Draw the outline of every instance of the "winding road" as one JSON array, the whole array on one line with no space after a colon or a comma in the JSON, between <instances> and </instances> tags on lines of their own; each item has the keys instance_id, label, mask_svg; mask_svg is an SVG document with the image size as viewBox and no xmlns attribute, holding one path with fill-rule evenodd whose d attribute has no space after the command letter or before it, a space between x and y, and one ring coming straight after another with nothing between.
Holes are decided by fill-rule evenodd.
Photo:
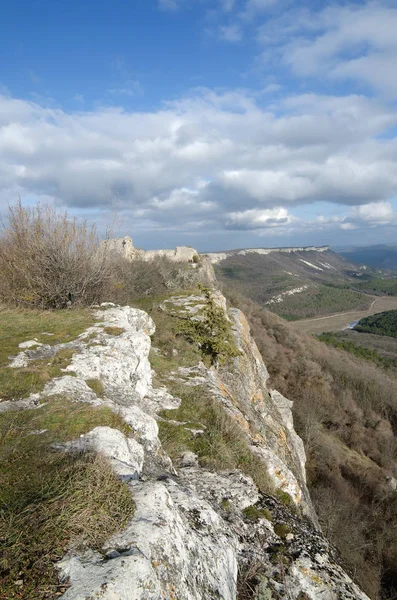
<instances>
[{"instance_id":1,"label":"winding road","mask_svg":"<svg viewBox=\"0 0 397 600\"><path fill-rule=\"evenodd\" d=\"M387 296L375 297L369 308L363 311L352 311L325 316L302 320L290 323L296 328L307 333L321 333L327 331L339 331L348 327L349 323L377 313L389 310L397 309L397 297Z\"/></svg>"}]
</instances>

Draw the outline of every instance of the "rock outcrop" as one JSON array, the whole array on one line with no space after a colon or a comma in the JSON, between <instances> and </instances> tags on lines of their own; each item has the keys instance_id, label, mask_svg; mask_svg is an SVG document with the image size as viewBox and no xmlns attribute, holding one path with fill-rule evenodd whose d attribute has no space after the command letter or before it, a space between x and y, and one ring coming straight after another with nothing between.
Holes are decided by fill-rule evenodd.
<instances>
[{"instance_id":1,"label":"rock outcrop","mask_svg":"<svg viewBox=\"0 0 397 600\"><path fill-rule=\"evenodd\" d=\"M82 437L63 446L64 451L92 449L109 457L118 475L127 482L136 507L133 517L125 530L107 541L101 552L68 553L58 565L61 579L70 584L62 600L216 600L288 598L298 600L367 599L338 563L336 553L320 532L305 481L305 455L302 442L294 430L291 411L291 402L267 387L268 374L243 314L235 309L227 311L240 354L225 367L209 368L201 363L190 369L181 368L174 374L184 386L204 385L244 434L251 452L266 464L274 485L292 499L292 506L286 506L278 499L259 490L252 479L238 470L216 472L203 468L194 453L186 453L174 465L159 441L158 418L163 409L177 409L181 402L162 388L154 389L149 354L155 324L146 312L128 307L107 306L98 312L99 322L73 342L76 352L64 375L48 383L43 392L28 399L33 404L61 394L74 401L106 405L121 415L132 430L129 436L108 427L98 427ZM166 302L163 309L197 317L204 300L199 296L179 296ZM41 346L37 349L25 349L15 360L19 365L58 348ZM104 386L100 398L86 383L98 378ZM225 299L218 293L216 305L226 307ZM107 328L118 328L115 336Z\"/></svg>"},{"instance_id":2,"label":"rock outcrop","mask_svg":"<svg viewBox=\"0 0 397 600\"><path fill-rule=\"evenodd\" d=\"M310 252L317 252L321 253L329 251L331 246L309 246L307 247L262 248L251 248L238 250L234 250L222 252L211 252L204 254L210 259L213 264L218 263L226 259L231 256L253 254L259 254L266 255L276 253L285 253L289 254L293 253Z\"/></svg>"}]
</instances>

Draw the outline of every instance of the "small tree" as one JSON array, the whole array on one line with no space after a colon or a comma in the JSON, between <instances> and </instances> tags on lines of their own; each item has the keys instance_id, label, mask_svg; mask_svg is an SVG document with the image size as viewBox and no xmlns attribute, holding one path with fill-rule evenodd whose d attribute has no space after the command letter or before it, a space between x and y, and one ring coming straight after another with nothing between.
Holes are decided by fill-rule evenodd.
<instances>
[{"instance_id":1,"label":"small tree","mask_svg":"<svg viewBox=\"0 0 397 600\"><path fill-rule=\"evenodd\" d=\"M205 306L200 319L195 320L189 319L183 323L181 332L189 341L198 345L204 355L209 357L212 364L219 363L224 363L228 360L241 354L237 348L232 334L230 322L228 320L223 309L216 305L209 288L199 285L199 287L205 298Z\"/></svg>"},{"instance_id":2,"label":"small tree","mask_svg":"<svg viewBox=\"0 0 397 600\"><path fill-rule=\"evenodd\" d=\"M47 204L36 206L32 208L24 207L20 200L9 208L8 224L4 226L0 242L0 297L2 301L44 308L62 308L74 303L87 305L100 300L108 277L108 267L106 253L98 252L99 242L95 227L89 227L85 221L80 222L75 218L70 219L66 211L59 211Z\"/></svg>"}]
</instances>

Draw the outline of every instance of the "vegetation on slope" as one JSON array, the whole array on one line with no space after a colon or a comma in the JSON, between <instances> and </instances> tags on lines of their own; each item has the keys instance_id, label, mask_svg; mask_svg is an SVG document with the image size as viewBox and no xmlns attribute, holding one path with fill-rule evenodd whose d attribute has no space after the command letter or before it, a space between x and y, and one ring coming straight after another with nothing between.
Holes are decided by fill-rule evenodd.
<instances>
[{"instance_id":1,"label":"vegetation on slope","mask_svg":"<svg viewBox=\"0 0 397 600\"><path fill-rule=\"evenodd\" d=\"M397 310L385 311L387 312L380 313L361 319L355 328L357 331L392 337L397 337Z\"/></svg>"},{"instance_id":2,"label":"vegetation on slope","mask_svg":"<svg viewBox=\"0 0 397 600\"><path fill-rule=\"evenodd\" d=\"M350 339L345 339L343 333L333 332L326 332L316 337L321 341L336 348L350 353L360 358L374 362L377 365L386 369L397 367L397 356L394 358L383 356L375 349L368 348L360 344L360 339L358 344Z\"/></svg>"},{"instance_id":3,"label":"vegetation on slope","mask_svg":"<svg viewBox=\"0 0 397 600\"><path fill-rule=\"evenodd\" d=\"M289 320L303 319L351 310L359 310L369 308L370 298L354 288L356 280L346 274L347 263L331 252L324 253L306 252L301 253L260 255L252 254L231 256L215 266L218 279L250 299ZM295 291L289 295L284 292Z\"/></svg>"},{"instance_id":4,"label":"vegetation on slope","mask_svg":"<svg viewBox=\"0 0 397 600\"><path fill-rule=\"evenodd\" d=\"M397 278L392 278L368 277L370 278L365 278L354 285L355 288L364 292L371 293L394 296L397 296Z\"/></svg>"},{"instance_id":5,"label":"vegetation on slope","mask_svg":"<svg viewBox=\"0 0 397 600\"><path fill-rule=\"evenodd\" d=\"M166 385L170 393L181 399L181 406L176 410L163 410L159 424L159 436L164 448L172 459L178 458L182 452L189 450L197 454L200 464L205 468L220 471L228 469L239 468L254 479L259 488L268 493L274 490L263 462L256 458L249 449L247 441L237 424L228 416L220 403L216 401L207 386L203 384L187 385L181 382L177 370L182 367L196 367L203 359L208 361L212 354L208 355L202 344L202 339L197 340L180 333L182 321L178 312L172 312L172 303L166 312L162 307L167 297L137 302L137 306L148 311L156 325L156 331L152 339L152 346L150 361L155 373L155 385ZM235 354L235 350L229 355L230 347L226 346L226 353L220 354L220 362L224 363ZM212 337L210 329L207 333L207 341ZM194 434L197 430L203 433L199 435ZM289 497L280 499L288 502ZM229 334L230 323L226 330Z\"/></svg>"},{"instance_id":6,"label":"vegetation on slope","mask_svg":"<svg viewBox=\"0 0 397 600\"><path fill-rule=\"evenodd\" d=\"M205 303L199 318L189 318L185 319L174 327L176 331L177 335L183 335L191 344L196 344L204 356L209 358L211 364L224 363L234 357L238 356L239 352L236 347L232 333L230 324L226 317L225 312L221 307L217 306L214 300L210 289L199 284L199 288L204 297Z\"/></svg>"},{"instance_id":7,"label":"vegetation on slope","mask_svg":"<svg viewBox=\"0 0 397 600\"><path fill-rule=\"evenodd\" d=\"M127 432L127 427L121 419L107 408L94 408L85 404L73 403L57 398L36 409L19 412L8 412L0 415L0 600L22 599L27 600L54 600L65 587L59 584L55 563L62 558L69 548L81 548L87 546L100 550L103 543L110 535L122 528L133 513L133 503L127 486L120 481L106 460L90 453L65 453L54 449L53 444L74 439L100 425L107 425Z\"/></svg>"},{"instance_id":8,"label":"vegetation on slope","mask_svg":"<svg viewBox=\"0 0 397 600\"><path fill-rule=\"evenodd\" d=\"M397 497L388 477L395 471L397 458L397 379L372 364L329 347L313 338L299 333L278 317L249 300L230 292L228 296L232 304L240 306L249 320L252 331L270 374L272 386L294 402L294 419L296 428L304 441L308 459L307 464L308 483L324 532L340 550L343 561L354 577L371 598L397 598Z\"/></svg>"},{"instance_id":9,"label":"vegetation on slope","mask_svg":"<svg viewBox=\"0 0 397 600\"><path fill-rule=\"evenodd\" d=\"M170 289L181 289L193 286L202 275L196 259L194 267L186 263L176 263L163 257L149 262L141 260L127 261L116 253L105 252L107 246L101 245L95 227L89 227L87 222L69 218L67 212L58 210L47 204L25 207L19 202L9 208L8 223L2 230L0 240L0 302L15 306L45 309L64 308L72 306L88 306L104 301L111 301L126 305L134 299L166 293Z\"/></svg>"}]
</instances>

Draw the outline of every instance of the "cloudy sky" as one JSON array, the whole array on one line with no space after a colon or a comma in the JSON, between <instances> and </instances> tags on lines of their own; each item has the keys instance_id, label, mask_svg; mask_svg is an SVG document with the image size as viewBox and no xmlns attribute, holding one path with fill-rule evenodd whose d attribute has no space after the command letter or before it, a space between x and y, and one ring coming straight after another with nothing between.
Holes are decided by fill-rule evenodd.
<instances>
[{"instance_id":1,"label":"cloudy sky","mask_svg":"<svg viewBox=\"0 0 397 600\"><path fill-rule=\"evenodd\" d=\"M2 3L0 27L0 210L3 215L19 195L24 203L49 202L96 223L101 230L116 217L117 235L131 234L137 246L151 248L190 244L201 250L280 245L394 243L397 228L397 7L395 0L329 2L320 0L50 0L15 0Z\"/></svg>"}]
</instances>

